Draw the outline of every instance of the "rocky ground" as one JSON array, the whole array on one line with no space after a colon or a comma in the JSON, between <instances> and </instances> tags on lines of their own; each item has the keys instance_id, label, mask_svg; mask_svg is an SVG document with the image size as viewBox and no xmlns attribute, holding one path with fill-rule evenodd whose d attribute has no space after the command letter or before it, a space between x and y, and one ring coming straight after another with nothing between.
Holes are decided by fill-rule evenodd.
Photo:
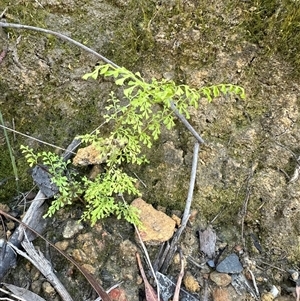
<instances>
[{"instance_id":1,"label":"rocky ground","mask_svg":"<svg viewBox=\"0 0 300 301\"><path fill-rule=\"evenodd\" d=\"M24 23L56 30L72 37L103 54L115 62L133 71L140 71L145 78L167 78L196 87L224 82L244 86L247 95L245 101L233 96L221 97L210 103L203 99L198 110L192 109L190 121L206 142L200 149L195 192L192 207L192 216L180 242L186 263L183 287L199 300L255 300L256 296L255 283L262 299L272 301L277 288L279 300L294 300L293 292L295 284L290 278L289 269L298 269L300 255L299 238L299 182L294 173L298 166L299 146L299 79L295 76L298 67L281 54L272 50L272 43L265 42L272 31L271 21L279 23L284 19L276 19L284 9L281 5L265 16L266 32L256 32L247 25L254 14L262 14L260 3L237 1L212 1L209 5L195 1L114 1L46 1L21 1L12 5L5 1L0 11L8 7L5 16L7 22ZM26 134L65 148L76 135L91 131L103 121L103 111L108 94L114 87L110 80L82 81L82 75L92 70L97 61L92 55L48 35L8 29L1 36L1 49L9 50L0 65L0 99L1 109L6 125ZM136 262L135 253L141 250L131 225L111 217L91 227L88 223L77 224L82 212L81 203L60 211L48 224L45 235L93 273L106 289L118 282L126 297L114 296L116 300L143 300L143 286ZM164 131L154 148L148 153L151 164L133 169L139 178L144 200L176 220L182 216L188 189L194 139L179 121L173 131ZM59 276L75 300L92 300L96 295L76 269L38 239L36 243L47 254ZM5 282L27 287L49 300L60 300L41 274L24 260L20 260L17 268L7 275ZM1 136L1 202L20 214L23 209L16 199L16 189L5 139ZM205 264L207 258L199 243L199 230L205 230L210 224L216 235L215 249L220 256L217 263L230 259L229 270L219 270ZM40 143L17 135L12 141L20 174L20 192L29 191L33 183L27 172L28 167L19 149L21 143L40 150L45 148ZM167 275L175 281L181 269L176 255ZM149 251L152 261L158 252L159 246L150 244ZM230 275L235 272L230 265L246 278L239 280ZM248 280L251 290L243 287L244 279ZM273 33L274 47L280 41Z\"/></svg>"}]
</instances>

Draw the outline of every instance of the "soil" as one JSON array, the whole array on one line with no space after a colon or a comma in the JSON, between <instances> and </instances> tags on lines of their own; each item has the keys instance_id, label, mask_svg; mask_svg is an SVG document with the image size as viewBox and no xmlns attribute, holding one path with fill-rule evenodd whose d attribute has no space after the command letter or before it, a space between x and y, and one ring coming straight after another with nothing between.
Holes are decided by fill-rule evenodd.
<instances>
[{"instance_id":1,"label":"soil","mask_svg":"<svg viewBox=\"0 0 300 301\"><path fill-rule=\"evenodd\" d=\"M180 242L186 262L185 270L200 286L194 293L202 300L220 300L223 295L229 300L252 300L248 291L238 295L230 285L220 290L207 276L214 269L209 269L200 250L197 231L211 225L217 234L217 249L226 246L224 255L237 252L243 264L245 274L251 280L247 268L253 272L261 294L269 292L274 284L284 298L291 298L291 290L295 285L289 278L288 268L298 269L300 254L300 212L298 179L290 181L298 164L300 134L299 127L299 67L295 61L291 61L292 53L298 54L299 46L291 44L290 53L280 52L280 45L290 33L282 34L282 30L294 30L283 23L281 13L289 13L291 3L287 0L286 11L279 3L274 10L275 1L265 1L263 17L268 27L264 30L254 17L256 13L263 14L259 2L214 0L208 4L193 0L179 1L112 0L94 1L18 1L14 4L4 0L0 7L0 13L7 7L5 18L6 22L38 26L63 33L94 49L116 63L135 72L139 71L145 79L168 78L195 88L220 83L230 83L242 86L246 92L246 100L227 95L209 102L202 98L198 109L191 108L191 123L205 141L200 150L196 184L192 206L193 214ZM120 92L109 79L85 80L81 78L99 62L96 58L73 45L52 36L26 30L6 29L0 32L0 53L8 47L8 52L0 63L0 103L5 125L27 135L64 148L78 135L92 131L104 121L103 114L110 91ZM71 237L64 238L63 231L68 223L80 220L83 205L78 202L61 211L49 221L45 235L52 243L57 243L95 275L106 289L119 282L128 300L142 300L143 288L136 263L135 252L141 251L132 226L124 221L111 217L99 222L93 227L84 222ZM153 148L147 154L150 164L131 169L139 178L144 200L168 214L181 217L188 191L194 139L179 121L172 131L164 130ZM36 140L8 132L18 169L17 187L4 134L0 134L1 143L0 178L0 203L9 205L11 211L20 215L24 209L21 195L33 187L27 164L19 148L21 144L28 145L38 151L54 149ZM74 300L91 300L97 296L77 270L38 239L35 243L45 252ZM17 267L8 274L4 282L28 287L48 300L60 300L56 293L50 292L44 278L24 260L20 259ZM181 267L175 258L168 272L169 277L177 277ZM159 246L149 246L150 257L153 261ZM293 21L298 15L293 8L288 18ZM266 6L268 2L272 8L268 14ZM267 35L271 32L274 45Z\"/></svg>"}]
</instances>

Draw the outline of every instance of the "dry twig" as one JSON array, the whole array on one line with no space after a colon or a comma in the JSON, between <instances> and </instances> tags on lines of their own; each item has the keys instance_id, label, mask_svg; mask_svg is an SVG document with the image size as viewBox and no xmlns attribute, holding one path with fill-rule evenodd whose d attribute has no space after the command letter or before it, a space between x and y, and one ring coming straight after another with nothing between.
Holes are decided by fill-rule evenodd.
<instances>
[{"instance_id":1,"label":"dry twig","mask_svg":"<svg viewBox=\"0 0 300 301\"><path fill-rule=\"evenodd\" d=\"M46 278L53 286L58 293L64 301L73 301L73 299L54 273L53 270L52 266L42 253L41 251L37 251L34 247L32 243L27 240L27 241L24 240L21 244L24 249L26 253L15 247L14 245L10 244L8 245L11 247L20 255L22 256L31 262Z\"/></svg>"},{"instance_id":2,"label":"dry twig","mask_svg":"<svg viewBox=\"0 0 300 301\"><path fill-rule=\"evenodd\" d=\"M158 266L163 273L166 271L169 266L170 262L173 257L175 253L177 248L176 246L181 235L183 231L186 227L190 214L190 209L193 197L193 193L196 179L197 165L198 162L199 144L197 141L194 146L193 157L192 167L191 174L189 189L184 212L182 219L181 225L180 227L174 235L171 241L169 250L161 267L159 266L161 265Z\"/></svg>"},{"instance_id":3,"label":"dry twig","mask_svg":"<svg viewBox=\"0 0 300 301\"><path fill-rule=\"evenodd\" d=\"M174 291L173 301L179 301L179 297L181 286L182 281L184 274L184 262L181 249L179 249L179 253L180 257L181 268L176 285L175 292Z\"/></svg>"}]
</instances>

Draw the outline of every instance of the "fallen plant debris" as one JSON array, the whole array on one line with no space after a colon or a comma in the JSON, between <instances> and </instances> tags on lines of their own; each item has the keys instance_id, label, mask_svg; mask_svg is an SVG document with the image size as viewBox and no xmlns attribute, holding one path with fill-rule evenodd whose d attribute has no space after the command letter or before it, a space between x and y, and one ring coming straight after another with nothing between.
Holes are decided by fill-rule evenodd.
<instances>
[{"instance_id":1,"label":"fallen plant debris","mask_svg":"<svg viewBox=\"0 0 300 301\"><path fill-rule=\"evenodd\" d=\"M24 222L20 221L11 215L1 210L0 209L0 214L4 216L9 219L11 219L16 222L23 226L23 228L30 230L33 233L41 238L45 241L53 248L57 251L70 262L78 269L87 280L94 289L102 299L104 301L111 301L110 297L95 278L94 276L93 276L84 268L79 264L72 258L49 241L44 237L32 228L25 224Z\"/></svg>"},{"instance_id":2,"label":"fallen plant debris","mask_svg":"<svg viewBox=\"0 0 300 301\"><path fill-rule=\"evenodd\" d=\"M159 299L157 295L155 290L154 289L150 284L147 278L143 267L141 261L140 256L137 252L136 255L138 265L143 281L144 281L145 289L146 300L149 301L158 301Z\"/></svg>"},{"instance_id":3,"label":"fallen plant debris","mask_svg":"<svg viewBox=\"0 0 300 301\"><path fill-rule=\"evenodd\" d=\"M184 262L182 253L181 249L179 249L180 261L181 267L180 272L178 276L178 280L177 281L175 290L173 298L173 301L179 301L179 297L181 286L182 281L184 274Z\"/></svg>"}]
</instances>

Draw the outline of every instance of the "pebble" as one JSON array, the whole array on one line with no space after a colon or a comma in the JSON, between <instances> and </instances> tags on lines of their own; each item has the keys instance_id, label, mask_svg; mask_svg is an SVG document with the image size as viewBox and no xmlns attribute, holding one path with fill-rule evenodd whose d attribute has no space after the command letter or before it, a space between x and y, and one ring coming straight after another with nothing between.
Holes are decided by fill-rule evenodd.
<instances>
[{"instance_id":1,"label":"pebble","mask_svg":"<svg viewBox=\"0 0 300 301\"><path fill-rule=\"evenodd\" d=\"M187 272L183 279L183 281L185 288L189 291L193 293L200 291L200 286L198 282L193 275L189 272Z\"/></svg>"},{"instance_id":2,"label":"pebble","mask_svg":"<svg viewBox=\"0 0 300 301\"><path fill-rule=\"evenodd\" d=\"M110 291L108 295L109 295L110 299L113 301L127 301L126 294L126 293L123 289L119 288L116 288L111 291Z\"/></svg>"},{"instance_id":3,"label":"pebble","mask_svg":"<svg viewBox=\"0 0 300 301\"><path fill-rule=\"evenodd\" d=\"M71 238L75 236L79 231L83 229L83 225L79 222L75 220L71 220L67 221L67 222L62 234L64 238Z\"/></svg>"},{"instance_id":4,"label":"pebble","mask_svg":"<svg viewBox=\"0 0 300 301\"><path fill-rule=\"evenodd\" d=\"M261 297L261 301L273 301L274 299L274 297L272 293L270 292L266 293L264 293Z\"/></svg>"},{"instance_id":5,"label":"pebble","mask_svg":"<svg viewBox=\"0 0 300 301\"><path fill-rule=\"evenodd\" d=\"M210 279L219 286L223 286L224 287L230 284L231 282L231 276L229 275L224 273L212 272L210 275Z\"/></svg>"},{"instance_id":6,"label":"pebble","mask_svg":"<svg viewBox=\"0 0 300 301\"><path fill-rule=\"evenodd\" d=\"M241 301L248 300L255 301L255 299L253 298L249 298L249 295L244 293L239 293L239 295L231 285L230 285L226 287L217 287L213 288L212 293L213 301Z\"/></svg>"},{"instance_id":7,"label":"pebble","mask_svg":"<svg viewBox=\"0 0 300 301\"><path fill-rule=\"evenodd\" d=\"M94 275L96 271L96 268L93 266L89 264L83 264L82 267L89 272L89 273Z\"/></svg>"},{"instance_id":8,"label":"pebble","mask_svg":"<svg viewBox=\"0 0 300 301\"><path fill-rule=\"evenodd\" d=\"M42 285L43 291L46 295L51 296L51 297L55 295L56 293L55 289L53 288L49 282L45 281Z\"/></svg>"},{"instance_id":9,"label":"pebble","mask_svg":"<svg viewBox=\"0 0 300 301\"><path fill-rule=\"evenodd\" d=\"M230 273L228 274L235 273L239 273L243 271L243 269L242 264L241 264L237 255L233 253L228 256L222 261L217 265L216 270L221 273Z\"/></svg>"},{"instance_id":10,"label":"pebble","mask_svg":"<svg viewBox=\"0 0 300 301\"><path fill-rule=\"evenodd\" d=\"M68 246L69 246L69 242L65 240L64 241L60 241L55 243L55 246L59 248L59 249L63 251L67 250Z\"/></svg>"},{"instance_id":11,"label":"pebble","mask_svg":"<svg viewBox=\"0 0 300 301\"><path fill-rule=\"evenodd\" d=\"M214 289L212 293L213 299L215 301L229 301L230 299L229 300L229 295L227 290L219 287L218 287Z\"/></svg>"}]
</instances>

